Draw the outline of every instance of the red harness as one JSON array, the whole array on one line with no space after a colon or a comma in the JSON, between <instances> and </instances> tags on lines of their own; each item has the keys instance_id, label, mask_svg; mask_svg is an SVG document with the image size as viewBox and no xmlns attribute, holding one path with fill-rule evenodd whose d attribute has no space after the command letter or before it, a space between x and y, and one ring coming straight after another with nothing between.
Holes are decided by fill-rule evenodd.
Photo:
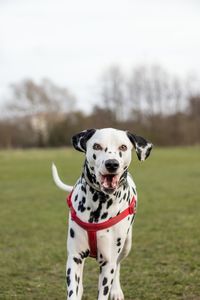
<instances>
[{"instance_id":1,"label":"red harness","mask_svg":"<svg viewBox=\"0 0 200 300\"><path fill-rule=\"evenodd\" d=\"M87 231L90 250L90 256L94 258L97 258L97 231L101 230L106 229L116 224L129 215L135 214L136 212L136 200L134 196L133 197L131 202L128 208L127 208L118 215L106 221L97 224L84 222L76 215L76 212L72 204L71 198L72 196L73 190L69 195L66 200L71 212L71 219L75 222L81 227Z\"/></svg>"}]
</instances>

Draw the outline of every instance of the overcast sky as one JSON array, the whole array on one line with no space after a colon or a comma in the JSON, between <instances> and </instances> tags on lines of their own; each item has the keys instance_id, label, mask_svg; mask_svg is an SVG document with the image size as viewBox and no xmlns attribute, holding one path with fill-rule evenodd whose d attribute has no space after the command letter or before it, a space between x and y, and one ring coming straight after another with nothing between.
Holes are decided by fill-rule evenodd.
<instances>
[{"instance_id":1,"label":"overcast sky","mask_svg":"<svg viewBox=\"0 0 200 300\"><path fill-rule=\"evenodd\" d=\"M7 90L8 85L26 78L32 78L38 82L45 77L49 78L59 85L68 87L77 98L79 107L88 109L95 100L97 93L97 84L103 72L111 65L120 65L125 72L129 72L133 67L139 64L160 64L170 72L183 76L187 73L195 72L200 77L200 0L105 0L70 0L0 0L0 101L2 102Z\"/></svg>"}]
</instances>

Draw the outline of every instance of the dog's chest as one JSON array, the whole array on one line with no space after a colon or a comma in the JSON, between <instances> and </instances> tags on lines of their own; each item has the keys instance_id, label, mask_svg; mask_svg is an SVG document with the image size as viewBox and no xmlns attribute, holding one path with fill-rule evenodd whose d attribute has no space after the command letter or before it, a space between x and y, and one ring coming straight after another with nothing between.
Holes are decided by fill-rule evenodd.
<instances>
[{"instance_id":1,"label":"dog's chest","mask_svg":"<svg viewBox=\"0 0 200 300\"><path fill-rule=\"evenodd\" d=\"M100 225L106 221L108 222L116 217L121 215L125 210L129 209L131 201L134 199L135 206L137 198L135 185L131 178L114 193L111 195L95 190L88 185L82 176L76 184L72 194L72 204L78 218L82 221L92 226L96 224ZM118 222L104 229L101 229L96 232L96 236L97 242L96 247L98 255L102 254L104 258L108 255L117 257L121 252L124 247L127 237L131 232L132 223L134 222L135 213L129 213ZM87 249L91 249L90 244L91 241L86 230L70 220L69 228L74 232L77 239L72 238L69 234L69 244L72 248L76 245L80 251L84 251ZM74 243L71 243L72 239Z\"/></svg>"},{"instance_id":2,"label":"dog's chest","mask_svg":"<svg viewBox=\"0 0 200 300\"><path fill-rule=\"evenodd\" d=\"M83 221L90 223L99 223L107 220L114 217L119 214L129 205L131 200L133 196L137 199L136 190L134 183L122 185L116 192L110 195L99 191L95 190L89 186L83 178L80 178L77 183L73 192L73 196L72 201L77 214Z\"/></svg>"}]
</instances>

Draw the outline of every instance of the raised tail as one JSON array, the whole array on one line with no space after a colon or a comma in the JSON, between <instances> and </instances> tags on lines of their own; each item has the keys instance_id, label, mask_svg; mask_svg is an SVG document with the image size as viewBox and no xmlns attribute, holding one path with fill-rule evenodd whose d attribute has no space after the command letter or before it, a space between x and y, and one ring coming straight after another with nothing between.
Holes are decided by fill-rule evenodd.
<instances>
[{"instance_id":1,"label":"raised tail","mask_svg":"<svg viewBox=\"0 0 200 300\"><path fill-rule=\"evenodd\" d=\"M57 186L63 190L68 191L66 192L71 192L73 188L73 186L70 186L63 183L59 177L57 170L57 169L54 163L52 163L52 174L54 181Z\"/></svg>"}]
</instances>

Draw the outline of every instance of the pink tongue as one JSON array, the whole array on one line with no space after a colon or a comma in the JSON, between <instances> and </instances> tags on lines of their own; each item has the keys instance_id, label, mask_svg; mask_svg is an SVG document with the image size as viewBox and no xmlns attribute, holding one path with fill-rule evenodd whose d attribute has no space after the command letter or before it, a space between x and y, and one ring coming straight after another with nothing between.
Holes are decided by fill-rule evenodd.
<instances>
[{"instance_id":1,"label":"pink tongue","mask_svg":"<svg viewBox=\"0 0 200 300\"><path fill-rule=\"evenodd\" d=\"M114 188L112 189L116 188L117 184L117 177L115 176L111 176L107 175L109 176L104 176L102 185L103 185L104 188Z\"/></svg>"}]
</instances>

